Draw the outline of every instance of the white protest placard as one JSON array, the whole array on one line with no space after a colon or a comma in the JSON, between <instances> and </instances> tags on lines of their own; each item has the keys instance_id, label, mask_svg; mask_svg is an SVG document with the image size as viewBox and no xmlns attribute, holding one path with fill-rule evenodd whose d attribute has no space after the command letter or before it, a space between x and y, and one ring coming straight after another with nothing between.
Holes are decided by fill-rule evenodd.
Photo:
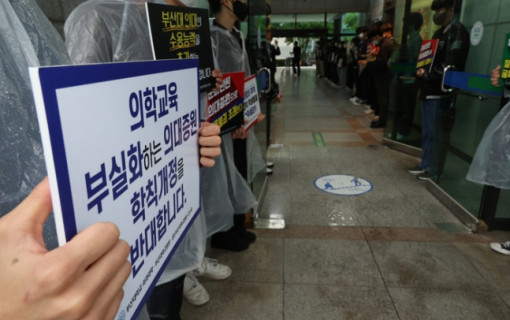
<instances>
[{"instance_id":1,"label":"white protest placard","mask_svg":"<svg viewBox=\"0 0 510 320\"><path fill-rule=\"evenodd\" d=\"M34 68L30 71L51 190L59 244L67 242L77 233L93 223L107 221L115 223L120 229L120 237L128 242L131 248L130 257L132 272L123 288L125 294L116 319L135 319L164 268L200 209L199 164L198 146L199 108L198 60L171 60Z\"/></svg>"},{"instance_id":2,"label":"white protest placard","mask_svg":"<svg viewBox=\"0 0 510 320\"><path fill-rule=\"evenodd\" d=\"M257 122L260 112L260 106L256 75L253 75L245 79L244 92L244 101L245 103L244 108L244 112L245 130L249 129Z\"/></svg>"}]
</instances>

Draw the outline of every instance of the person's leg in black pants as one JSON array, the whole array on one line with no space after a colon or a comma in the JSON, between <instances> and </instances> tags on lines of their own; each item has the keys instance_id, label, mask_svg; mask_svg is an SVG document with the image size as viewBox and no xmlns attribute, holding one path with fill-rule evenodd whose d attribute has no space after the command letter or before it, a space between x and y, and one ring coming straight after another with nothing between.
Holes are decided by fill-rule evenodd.
<instances>
[{"instance_id":1,"label":"person's leg in black pants","mask_svg":"<svg viewBox=\"0 0 510 320\"><path fill-rule=\"evenodd\" d=\"M147 301L147 307L151 320L181 320L180 315L180 311L182 306L183 294L183 290L185 275L184 275L167 283L156 286Z\"/></svg>"},{"instance_id":2,"label":"person's leg in black pants","mask_svg":"<svg viewBox=\"0 0 510 320\"><path fill-rule=\"evenodd\" d=\"M397 134L401 135L402 139L406 139L410 136L414 118L414 113L416 105L417 91L418 88L416 83L413 82L409 83L405 83L401 80L397 78L397 87L398 93L395 97L395 130Z\"/></svg>"},{"instance_id":3,"label":"person's leg in black pants","mask_svg":"<svg viewBox=\"0 0 510 320\"><path fill-rule=\"evenodd\" d=\"M371 123L371 128L382 128L386 126L387 117L389 106L389 94L390 80L390 76L389 72L387 73L379 74L374 77L374 81L375 93L376 93L375 98L377 102L377 108L376 113L379 117L378 120Z\"/></svg>"}]
</instances>

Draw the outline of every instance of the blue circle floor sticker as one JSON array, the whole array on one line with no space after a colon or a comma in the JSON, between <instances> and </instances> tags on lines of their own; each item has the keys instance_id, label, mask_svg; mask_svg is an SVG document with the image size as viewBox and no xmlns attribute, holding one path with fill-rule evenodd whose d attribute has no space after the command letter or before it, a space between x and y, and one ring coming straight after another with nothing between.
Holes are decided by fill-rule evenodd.
<instances>
[{"instance_id":1,"label":"blue circle floor sticker","mask_svg":"<svg viewBox=\"0 0 510 320\"><path fill-rule=\"evenodd\" d=\"M353 176L349 175L327 175L315 179L314 184L319 190L333 194L350 196L353 195L360 195L368 192L372 190L373 186L371 182L363 178Z\"/></svg>"}]
</instances>

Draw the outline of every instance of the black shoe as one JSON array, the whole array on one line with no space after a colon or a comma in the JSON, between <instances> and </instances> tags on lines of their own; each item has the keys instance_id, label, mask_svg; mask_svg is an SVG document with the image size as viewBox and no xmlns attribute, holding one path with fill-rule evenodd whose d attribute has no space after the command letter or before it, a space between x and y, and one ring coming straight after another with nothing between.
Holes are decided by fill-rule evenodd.
<instances>
[{"instance_id":1,"label":"black shoe","mask_svg":"<svg viewBox=\"0 0 510 320\"><path fill-rule=\"evenodd\" d=\"M239 226L234 226L231 230L235 231L240 237L246 240L250 243L251 243L255 242L256 238L256 235L252 232L246 230L246 228Z\"/></svg>"},{"instance_id":2,"label":"black shoe","mask_svg":"<svg viewBox=\"0 0 510 320\"><path fill-rule=\"evenodd\" d=\"M235 232L238 236L246 240L250 243L251 243L255 242L256 238L256 236L253 232L247 231L246 227L243 225L234 225L229 231Z\"/></svg>"},{"instance_id":3,"label":"black shoe","mask_svg":"<svg viewBox=\"0 0 510 320\"><path fill-rule=\"evenodd\" d=\"M224 232L219 232L211 236L211 247L215 248L220 249L239 252L248 249L250 242L242 237L236 232L231 229L231 230Z\"/></svg>"},{"instance_id":4,"label":"black shoe","mask_svg":"<svg viewBox=\"0 0 510 320\"><path fill-rule=\"evenodd\" d=\"M256 239L256 235L252 232L245 230L242 236L245 239L250 243L254 243Z\"/></svg>"},{"instance_id":5,"label":"black shoe","mask_svg":"<svg viewBox=\"0 0 510 320\"><path fill-rule=\"evenodd\" d=\"M370 127L371 128L383 128L387 125L383 122L379 121L374 121L376 122L371 122Z\"/></svg>"}]
</instances>

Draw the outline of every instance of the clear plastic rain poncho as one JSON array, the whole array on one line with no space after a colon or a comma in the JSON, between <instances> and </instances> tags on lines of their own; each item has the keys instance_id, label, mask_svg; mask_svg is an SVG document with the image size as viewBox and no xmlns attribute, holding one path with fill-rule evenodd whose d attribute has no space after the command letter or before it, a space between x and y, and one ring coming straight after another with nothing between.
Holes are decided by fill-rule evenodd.
<instances>
[{"instance_id":1,"label":"clear plastic rain poncho","mask_svg":"<svg viewBox=\"0 0 510 320\"><path fill-rule=\"evenodd\" d=\"M64 64L68 64L69 60L62 39L38 6L33 0L0 0L0 157L0 216L8 212L21 202L46 175L46 170L38 122L31 89L28 67ZM56 248L57 244L53 215L51 215L44 227L44 238L48 249Z\"/></svg>"},{"instance_id":2,"label":"clear plastic rain poncho","mask_svg":"<svg viewBox=\"0 0 510 320\"><path fill-rule=\"evenodd\" d=\"M238 39L225 29L212 25L211 30L212 45L215 61L222 72L229 72L244 71L246 78L251 75L248 56L246 50L242 32L234 27L232 31L237 33L242 41L240 46ZM259 143L258 143L253 127L248 133L246 140L247 157L248 161L247 176L247 182L252 183L258 173L266 169L266 163L262 155Z\"/></svg>"},{"instance_id":3,"label":"clear plastic rain poncho","mask_svg":"<svg viewBox=\"0 0 510 320\"><path fill-rule=\"evenodd\" d=\"M130 61L153 60L150 38L146 15L145 2L139 1L107 0L89 0L76 8L67 19L64 28L66 39L66 45L70 56L73 63L96 63ZM165 270L158 281L158 285L173 280L189 271L196 269L202 261L205 253L206 237L206 227L204 214L200 212Z\"/></svg>"},{"instance_id":4,"label":"clear plastic rain poncho","mask_svg":"<svg viewBox=\"0 0 510 320\"><path fill-rule=\"evenodd\" d=\"M247 154L248 163L247 178L248 183L252 183L259 172L264 171L265 173L266 166L266 162L263 158L260 145L256 137L253 126L249 131L246 142Z\"/></svg>"},{"instance_id":5,"label":"clear plastic rain poncho","mask_svg":"<svg viewBox=\"0 0 510 320\"><path fill-rule=\"evenodd\" d=\"M470 166L466 179L473 182L493 186L502 189L510 189L510 102L504 106L491 122L485 131Z\"/></svg>"},{"instance_id":6,"label":"clear plastic rain poncho","mask_svg":"<svg viewBox=\"0 0 510 320\"><path fill-rule=\"evenodd\" d=\"M237 32L241 39L241 43L230 31L212 24L211 29L211 39L213 55L216 65L222 72L226 73L231 72L244 71L246 77L251 74L248 57L245 48L245 44L240 31L234 28L233 32ZM235 166L233 154L233 142L230 133L222 136L223 143L222 149L227 167L227 173L231 182L229 190L229 193L235 213L244 213L255 207L257 203L255 198L244 178L240 175ZM253 130L250 130L246 142L247 148L248 170L247 182L252 182L256 174L265 168L265 162L262 158L261 152Z\"/></svg>"},{"instance_id":7,"label":"clear plastic rain poncho","mask_svg":"<svg viewBox=\"0 0 510 320\"><path fill-rule=\"evenodd\" d=\"M208 237L217 232L229 230L233 223L233 215L236 213L245 213L252 209L257 205L257 201L248 185L236 168L233 158L233 152L232 139L229 133L222 137L222 155L216 158L216 165L211 168L204 168L201 170L202 184L202 195L204 207L206 214ZM227 33L218 33L221 29L213 25L211 28L211 35L213 55L215 63L215 67L219 68L222 72L229 72L243 70L246 74L250 74L249 67L243 68L244 64L243 51L238 44L235 48L230 45L233 42L224 43L222 40L230 41L235 38ZM237 51L231 55L236 58L230 61L231 56L226 55L219 57L217 53L221 50L229 51L233 48ZM206 97L202 96L202 105L206 106ZM205 118L205 108L202 108L202 118ZM219 43L223 44L220 46L216 45ZM253 140L256 145L257 141Z\"/></svg>"}]
</instances>

